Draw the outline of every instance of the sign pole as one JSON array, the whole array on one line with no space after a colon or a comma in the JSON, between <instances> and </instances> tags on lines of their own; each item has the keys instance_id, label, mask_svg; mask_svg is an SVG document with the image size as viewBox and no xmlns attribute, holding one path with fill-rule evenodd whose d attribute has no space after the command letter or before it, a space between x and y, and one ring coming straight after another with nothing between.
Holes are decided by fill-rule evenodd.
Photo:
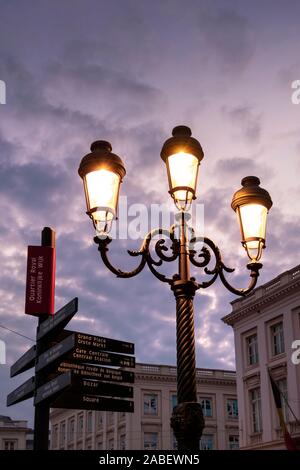
<instances>
[{"instance_id":1,"label":"sign pole","mask_svg":"<svg viewBox=\"0 0 300 470\"><path fill-rule=\"evenodd\" d=\"M34 450L48 450L49 434L49 405L44 402L36 404L35 408L34 425ZM41 233L41 246L49 246L55 248L55 231L48 227L45 227ZM36 357L38 358L39 355L44 352L46 348L45 342L42 337L39 341L37 338L36 349ZM39 372L36 372L35 378L36 380L36 390L43 383L42 379L43 375L43 371ZM39 326L48 318L48 314L39 316L38 325Z\"/></svg>"}]
</instances>

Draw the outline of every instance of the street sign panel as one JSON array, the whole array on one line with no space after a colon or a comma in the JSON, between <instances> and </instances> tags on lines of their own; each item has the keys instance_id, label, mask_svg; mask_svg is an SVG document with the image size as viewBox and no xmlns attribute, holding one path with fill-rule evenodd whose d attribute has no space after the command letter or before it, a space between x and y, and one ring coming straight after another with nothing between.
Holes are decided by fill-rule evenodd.
<instances>
[{"instance_id":1,"label":"street sign panel","mask_svg":"<svg viewBox=\"0 0 300 470\"><path fill-rule=\"evenodd\" d=\"M39 316L43 314L54 315L54 300L55 278L55 248L48 246L28 246L27 267L26 289L25 308L25 313L32 315Z\"/></svg>"},{"instance_id":2,"label":"street sign panel","mask_svg":"<svg viewBox=\"0 0 300 470\"><path fill-rule=\"evenodd\" d=\"M49 318L41 324L39 326L37 330L37 341L47 335L54 335L59 329L63 329L68 323L71 319L76 313L78 309L78 298L76 297L54 314L54 316Z\"/></svg>"},{"instance_id":3,"label":"street sign panel","mask_svg":"<svg viewBox=\"0 0 300 470\"><path fill-rule=\"evenodd\" d=\"M72 384L72 372L68 371L43 385L37 389L36 394L34 401L34 405L35 405L47 399L53 398L53 396L57 394Z\"/></svg>"},{"instance_id":4,"label":"street sign panel","mask_svg":"<svg viewBox=\"0 0 300 470\"><path fill-rule=\"evenodd\" d=\"M115 397L133 398L133 387L117 384L98 381L95 380L83 379L77 376L73 376L72 385L71 391L75 393L86 393L90 395L95 395Z\"/></svg>"},{"instance_id":5,"label":"street sign panel","mask_svg":"<svg viewBox=\"0 0 300 470\"><path fill-rule=\"evenodd\" d=\"M135 367L135 358L131 356L127 356L108 352L100 351L97 348L75 347L73 351L68 354L67 359L73 360L84 363L90 363L95 364L115 366L124 367Z\"/></svg>"},{"instance_id":6,"label":"street sign panel","mask_svg":"<svg viewBox=\"0 0 300 470\"><path fill-rule=\"evenodd\" d=\"M72 370L73 375L88 379L100 380L112 382L125 383L134 383L134 372L98 366L94 365L84 364L68 361L64 361L58 365L55 372L60 373L66 372L68 370Z\"/></svg>"},{"instance_id":7,"label":"street sign panel","mask_svg":"<svg viewBox=\"0 0 300 470\"><path fill-rule=\"evenodd\" d=\"M92 335L75 332L69 332L76 334L76 345L81 346L90 347L112 352L128 354L134 354L134 343L131 343L119 340Z\"/></svg>"},{"instance_id":8,"label":"street sign panel","mask_svg":"<svg viewBox=\"0 0 300 470\"><path fill-rule=\"evenodd\" d=\"M12 392L7 396L7 406L11 406L12 405L20 402L29 398L33 397L35 388L35 381L34 377L32 377L29 379L24 383Z\"/></svg>"},{"instance_id":9,"label":"street sign panel","mask_svg":"<svg viewBox=\"0 0 300 470\"><path fill-rule=\"evenodd\" d=\"M36 373L42 369L55 361L65 355L75 347L75 335L71 335L64 340L57 344L40 355L37 359L36 368L35 367Z\"/></svg>"},{"instance_id":10,"label":"street sign panel","mask_svg":"<svg viewBox=\"0 0 300 470\"><path fill-rule=\"evenodd\" d=\"M101 351L98 347L92 347L90 346L86 347L79 344L78 333L73 333L65 339L42 354L38 358L36 366L36 371L38 371L61 358L80 363L87 363L105 365L124 367L135 367L135 357L124 355Z\"/></svg>"},{"instance_id":11,"label":"street sign panel","mask_svg":"<svg viewBox=\"0 0 300 470\"><path fill-rule=\"evenodd\" d=\"M34 366L36 355L36 346L34 345L25 353L11 366L10 371L10 377L13 377L25 371Z\"/></svg>"},{"instance_id":12,"label":"street sign panel","mask_svg":"<svg viewBox=\"0 0 300 470\"><path fill-rule=\"evenodd\" d=\"M84 410L114 411L119 412L134 412L134 401L116 399L112 398L108 398L97 396L93 396L86 394L80 394L77 395L71 392L73 391L68 391L59 396L55 401L51 402L51 407L54 408L77 409Z\"/></svg>"}]
</instances>

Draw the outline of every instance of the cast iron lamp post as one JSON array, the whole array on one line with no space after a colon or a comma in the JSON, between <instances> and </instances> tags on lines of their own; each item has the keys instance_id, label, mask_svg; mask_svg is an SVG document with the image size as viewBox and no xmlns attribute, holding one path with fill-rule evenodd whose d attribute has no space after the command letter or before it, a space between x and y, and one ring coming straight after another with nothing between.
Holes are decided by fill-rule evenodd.
<instances>
[{"instance_id":1,"label":"cast iron lamp post","mask_svg":"<svg viewBox=\"0 0 300 470\"><path fill-rule=\"evenodd\" d=\"M140 259L139 265L133 271L125 272L113 266L108 257L109 245L112 240L108 235L112 221L116 217L120 184L126 173L124 164L118 156L112 153L111 144L105 141L96 141L91 146L91 153L82 158L78 172L83 180L87 206L87 211L98 234L94 239L104 263L108 269L118 277L123 278L133 277L140 273L146 264L154 275L161 281L169 284L176 300L177 352L177 398L178 404L174 409L171 421L171 425L178 443L178 449L182 451L194 451L199 449L199 443L204 425L204 421L201 407L197 400L193 301L196 290L207 288L215 282L218 276L229 291L235 294L244 296L255 288L262 265L259 261L265 246L267 214L273 203L268 192L259 186L260 181L257 177L249 176L242 180L242 188L235 193L232 200L232 208L238 214L243 245L251 261L246 265L250 272L250 281L247 288L239 289L232 286L225 277L225 272L230 273L235 271L224 264L219 250L212 240L195 236L194 231L187 226L188 210L196 196L196 189L199 165L204 155L200 143L191 136L191 130L185 126L178 126L173 129L172 136L164 144L160 156L166 164L169 184L169 190L178 210L177 217L180 233L176 237L175 224L168 230L159 228L147 233L139 251L128 251L129 255ZM164 263L178 260L178 272L170 279L156 269ZM203 269L210 279L199 282L190 275L190 264ZM156 235L161 236L155 243L154 250L159 260L154 259L150 251L150 243ZM208 269L213 253L215 259L214 268ZM168 237L171 243L169 248L165 245ZM202 243L201 250L196 247L198 242ZM192 234L189 238L189 229Z\"/></svg>"}]
</instances>

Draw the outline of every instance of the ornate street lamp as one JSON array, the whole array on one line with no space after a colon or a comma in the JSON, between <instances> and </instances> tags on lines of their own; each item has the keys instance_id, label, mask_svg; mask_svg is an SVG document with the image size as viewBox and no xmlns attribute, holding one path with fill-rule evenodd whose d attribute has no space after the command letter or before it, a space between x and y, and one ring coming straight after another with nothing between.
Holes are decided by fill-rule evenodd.
<instances>
[{"instance_id":1,"label":"ornate street lamp","mask_svg":"<svg viewBox=\"0 0 300 470\"><path fill-rule=\"evenodd\" d=\"M200 143L191 136L191 130L185 126L178 126L173 129L172 137L164 143L160 156L166 164L169 184L169 191L178 209L179 235L175 235L175 224L168 230L157 228L148 233L138 251L129 251L129 255L140 258L138 266L129 273L114 267L108 257L109 245L112 241L108 234L110 229L111 222L116 215L120 183L125 175L125 166L118 156L111 153L111 145L104 141L95 142L91 147L91 153L82 159L79 169L79 174L83 179L87 205L87 213L91 217L99 235L94 238L103 261L107 268L118 277L125 278L133 277L140 273L146 264L154 275L161 281L169 284L176 300L177 352L177 395L178 405L174 408L171 423L180 451L194 451L199 449L199 442L204 426L204 421L201 407L197 400L193 300L196 290L207 288L219 277L227 289L235 294L244 296L255 288L262 265L259 261L265 244L266 217L272 203L269 193L259 186L260 180L253 176L242 179L242 188L233 195L232 207L238 215L242 237L242 242L251 261L246 265L250 272L250 281L247 288L237 289L230 284L224 274L235 271L224 264L218 247L208 238L196 237L193 230L189 240L187 222L187 211L196 195L196 190L199 166L204 155ZM164 262L170 262L178 260L178 273L168 278L157 269ZM199 281L190 276L190 264L203 270L210 277L206 280ZM155 243L154 250L160 261L153 259L150 249L151 242L157 234L161 236ZM213 253L215 260L213 268L208 268ZM166 247L167 237L170 241L172 246ZM201 242L201 248L197 249L197 242Z\"/></svg>"}]
</instances>

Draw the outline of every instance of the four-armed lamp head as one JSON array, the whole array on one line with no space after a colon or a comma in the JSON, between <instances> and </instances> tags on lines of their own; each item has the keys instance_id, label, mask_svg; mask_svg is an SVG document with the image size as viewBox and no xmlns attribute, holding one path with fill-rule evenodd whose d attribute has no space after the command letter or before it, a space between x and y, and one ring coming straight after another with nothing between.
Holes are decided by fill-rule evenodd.
<instances>
[{"instance_id":1,"label":"four-armed lamp head","mask_svg":"<svg viewBox=\"0 0 300 470\"><path fill-rule=\"evenodd\" d=\"M125 167L123 161L116 154L112 153L112 147L109 142L100 140L91 144L91 153L87 154L81 161L78 172L80 176L83 180L87 207L87 213L92 220L95 228L99 234L107 234L110 230L112 220L117 216L117 210L120 184L126 173Z\"/></svg>"},{"instance_id":2,"label":"four-armed lamp head","mask_svg":"<svg viewBox=\"0 0 300 470\"><path fill-rule=\"evenodd\" d=\"M172 133L173 137L169 138L164 144L161 151L161 157L166 164L169 184L169 191L178 209L185 212L190 206L192 200L196 198L196 190L198 175L198 171L200 163L204 156L202 148L199 142L195 138L191 137L192 133L189 127L185 126L178 126L173 129Z\"/></svg>"},{"instance_id":3,"label":"four-armed lamp head","mask_svg":"<svg viewBox=\"0 0 300 470\"><path fill-rule=\"evenodd\" d=\"M237 214L239 220L242 239L242 244L252 262L256 262L260 260L262 253L262 249L265 248L267 215L269 210L272 206L272 201L268 192L259 186L260 182L259 178L253 176L249 176L242 179L241 183L243 187L236 192L233 196L231 207Z\"/></svg>"}]
</instances>

